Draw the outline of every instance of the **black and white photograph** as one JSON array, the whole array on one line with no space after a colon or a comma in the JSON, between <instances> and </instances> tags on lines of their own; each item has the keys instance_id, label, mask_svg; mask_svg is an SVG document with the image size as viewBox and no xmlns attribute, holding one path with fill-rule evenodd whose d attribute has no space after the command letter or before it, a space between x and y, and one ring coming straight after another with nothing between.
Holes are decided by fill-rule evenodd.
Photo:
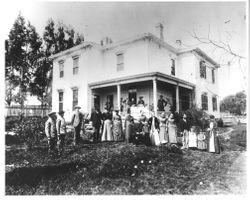
<instances>
[{"instance_id":1,"label":"black and white photograph","mask_svg":"<svg viewBox=\"0 0 250 202\"><path fill-rule=\"evenodd\" d=\"M69 195L86 196L123 195L166 196L247 196L247 178L249 171L247 164L248 92L248 52L249 46L248 37L248 1L220 1L151 1L125 2L113 1L109 2L75 1L18 1L6 3L1 17L3 22L1 30L3 49L3 61L1 90L2 98L2 123L4 186L2 191L5 196L36 195Z\"/></svg>"}]
</instances>

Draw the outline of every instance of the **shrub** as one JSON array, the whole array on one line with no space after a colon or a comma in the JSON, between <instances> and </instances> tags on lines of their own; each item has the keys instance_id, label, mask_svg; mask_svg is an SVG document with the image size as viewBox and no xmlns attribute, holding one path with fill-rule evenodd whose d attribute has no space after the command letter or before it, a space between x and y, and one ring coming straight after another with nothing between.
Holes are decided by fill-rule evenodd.
<instances>
[{"instance_id":1,"label":"shrub","mask_svg":"<svg viewBox=\"0 0 250 202\"><path fill-rule=\"evenodd\" d=\"M187 116L187 120L191 127L192 126L196 126L202 130L202 131L209 126L209 115L207 113L200 109L194 107L194 108L189 109L184 112Z\"/></svg>"},{"instance_id":2,"label":"shrub","mask_svg":"<svg viewBox=\"0 0 250 202\"><path fill-rule=\"evenodd\" d=\"M21 141L23 141L27 144L28 148L30 148L34 146L36 144L40 143L41 140L44 139L45 135L45 122L47 118L35 117L25 117L20 123L15 125L14 132L20 137Z\"/></svg>"},{"instance_id":3,"label":"shrub","mask_svg":"<svg viewBox=\"0 0 250 202\"><path fill-rule=\"evenodd\" d=\"M216 119L217 125L219 127L223 127L224 125L224 123L222 119L220 117L217 121Z\"/></svg>"},{"instance_id":4,"label":"shrub","mask_svg":"<svg viewBox=\"0 0 250 202\"><path fill-rule=\"evenodd\" d=\"M6 117L5 120L5 131L11 131L15 126L15 125L20 123L20 117L18 116L8 116L10 117Z\"/></svg>"}]
</instances>

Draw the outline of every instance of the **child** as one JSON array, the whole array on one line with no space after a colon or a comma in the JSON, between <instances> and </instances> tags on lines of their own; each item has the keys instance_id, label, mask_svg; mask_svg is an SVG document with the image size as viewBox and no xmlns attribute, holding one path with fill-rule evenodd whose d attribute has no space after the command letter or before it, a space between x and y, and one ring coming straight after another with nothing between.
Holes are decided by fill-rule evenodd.
<instances>
[{"instance_id":1,"label":"child","mask_svg":"<svg viewBox=\"0 0 250 202\"><path fill-rule=\"evenodd\" d=\"M192 126L189 132L188 145L189 148L196 149L197 147L197 136L195 132L195 128L196 127Z\"/></svg>"},{"instance_id":2,"label":"child","mask_svg":"<svg viewBox=\"0 0 250 202\"><path fill-rule=\"evenodd\" d=\"M205 133L201 132L198 134L198 149L202 150L206 150L207 146L206 148L206 137Z\"/></svg>"}]
</instances>

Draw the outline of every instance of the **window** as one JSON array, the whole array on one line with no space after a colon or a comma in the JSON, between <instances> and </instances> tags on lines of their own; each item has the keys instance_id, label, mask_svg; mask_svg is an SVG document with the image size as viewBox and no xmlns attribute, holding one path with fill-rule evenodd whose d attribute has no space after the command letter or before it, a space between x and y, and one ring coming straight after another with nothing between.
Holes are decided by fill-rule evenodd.
<instances>
[{"instance_id":1,"label":"window","mask_svg":"<svg viewBox=\"0 0 250 202\"><path fill-rule=\"evenodd\" d=\"M72 107L74 111L74 108L77 104L78 106L78 89L73 89L73 102Z\"/></svg>"},{"instance_id":2,"label":"window","mask_svg":"<svg viewBox=\"0 0 250 202\"><path fill-rule=\"evenodd\" d=\"M171 75L175 75L175 60L173 59L171 59L172 64L171 65Z\"/></svg>"},{"instance_id":3,"label":"window","mask_svg":"<svg viewBox=\"0 0 250 202\"><path fill-rule=\"evenodd\" d=\"M213 111L217 111L217 99L218 98L214 97L212 98L213 110Z\"/></svg>"},{"instance_id":4,"label":"window","mask_svg":"<svg viewBox=\"0 0 250 202\"><path fill-rule=\"evenodd\" d=\"M79 68L79 57L75 57L74 59L73 57L73 75L74 75L78 74Z\"/></svg>"},{"instance_id":5,"label":"window","mask_svg":"<svg viewBox=\"0 0 250 202\"><path fill-rule=\"evenodd\" d=\"M206 66L205 61L200 61L200 76L201 78L205 78L206 80Z\"/></svg>"},{"instance_id":6,"label":"window","mask_svg":"<svg viewBox=\"0 0 250 202\"><path fill-rule=\"evenodd\" d=\"M59 63L59 76L61 79L64 75L64 63L65 62L61 61Z\"/></svg>"},{"instance_id":7,"label":"window","mask_svg":"<svg viewBox=\"0 0 250 202\"><path fill-rule=\"evenodd\" d=\"M124 68L124 53L120 53L116 55L117 57L117 71L122 71Z\"/></svg>"},{"instance_id":8,"label":"window","mask_svg":"<svg viewBox=\"0 0 250 202\"><path fill-rule=\"evenodd\" d=\"M212 83L215 83L215 73L213 68L212 71Z\"/></svg>"},{"instance_id":9,"label":"window","mask_svg":"<svg viewBox=\"0 0 250 202\"><path fill-rule=\"evenodd\" d=\"M208 110L208 98L206 93L203 93L201 96L202 106L202 110Z\"/></svg>"},{"instance_id":10,"label":"window","mask_svg":"<svg viewBox=\"0 0 250 202\"><path fill-rule=\"evenodd\" d=\"M59 92L59 112L63 110L63 92Z\"/></svg>"}]
</instances>

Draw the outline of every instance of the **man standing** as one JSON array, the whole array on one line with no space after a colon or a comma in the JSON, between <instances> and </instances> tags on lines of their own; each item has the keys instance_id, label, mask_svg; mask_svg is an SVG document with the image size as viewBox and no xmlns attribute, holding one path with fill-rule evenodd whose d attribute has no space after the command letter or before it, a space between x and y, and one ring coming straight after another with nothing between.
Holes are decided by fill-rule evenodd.
<instances>
[{"instance_id":1,"label":"man standing","mask_svg":"<svg viewBox=\"0 0 250 202\"><path fill-rule=\"evenodd\" d=\"M48 141L48 153L51 154L52 150L55 149L57 136L56 125L56 113L54 112L50 112L48 115L49 118L48 119L45 124L45 131Z\"/></svg>"},{"instance_id":2,"label":"man standing","mask_svg":"<svg viewBox=\"0 0 250 202\"><path fill-rule=\"evenodd\" d=\"M75 113L74 111L71 121L72 126L73 124L74 130L74 145L75 145L79 144L80 136L80 132L84 130L84 116L79 110L82 108L79 106L75 106Z\"/></svg>"},{"instance_id":3,"label":"man standing","mask_svg":"<svg viewBox=\"0 0 250 202\"><path fill-rule=\"evenodd\" d=\"M93 140L95 144L96 143L100 141L101 139L100 133L100 129L102 117L102 115L98 107L95 107L95 109L92 109L92 111L91 115L90 120L92 123L92 125L94 129L94 136Z\"/></svg>"},{"instance_id":4,"label":"man standing","mask_svg":"<svg viewBox=\"0 0 250 202\"><path fill-rule=\"evenodd\" d=\"M145 103L143 99L143 96L141 96L140 95L139 100L137 104L143 106L145 105Z\"/></svg>"},{"instance_id":5,"label":"man standing","mask_svg":"<svg viewBox=\"0 0 250 202\"><path fill-rule=\"evenodd\" d=\"M167 101L163 99L163 95L160 95L160 99L158 101L158 106L157 104L158 110L159 111L166 111L164 109L167 104Z\"/></svg>"},{"instance_id":6,"label":"man standing","mask_svg":"<svg viewBox=\"0 0 250 202\"><path fill-rule=\"evenodd\" d=\"M190 128L189 129L189 125L187 121L187 117L185 113L184 112L183 117L180 121L179 125L179 129L181 133L183 136L183 142L182 140L183 144L182 149L188 148L188 141L189 143L188 137L188 133L190 132L188 132Z\"/></svg>"},{"instance_id":7,"label":"man standing","mask_svg":"<svg viewBox=\"0 0 250 202\"><path fill-rule=\"evenodd\" d=\"M64 150L64 145L66 133L66 123L64 117L64 111L60 111L58 114L58 117L56 123L57 135L58 143L57 141L58 147L58 154L61 155L61 154Z\"/></svg>"}]
</instances>

